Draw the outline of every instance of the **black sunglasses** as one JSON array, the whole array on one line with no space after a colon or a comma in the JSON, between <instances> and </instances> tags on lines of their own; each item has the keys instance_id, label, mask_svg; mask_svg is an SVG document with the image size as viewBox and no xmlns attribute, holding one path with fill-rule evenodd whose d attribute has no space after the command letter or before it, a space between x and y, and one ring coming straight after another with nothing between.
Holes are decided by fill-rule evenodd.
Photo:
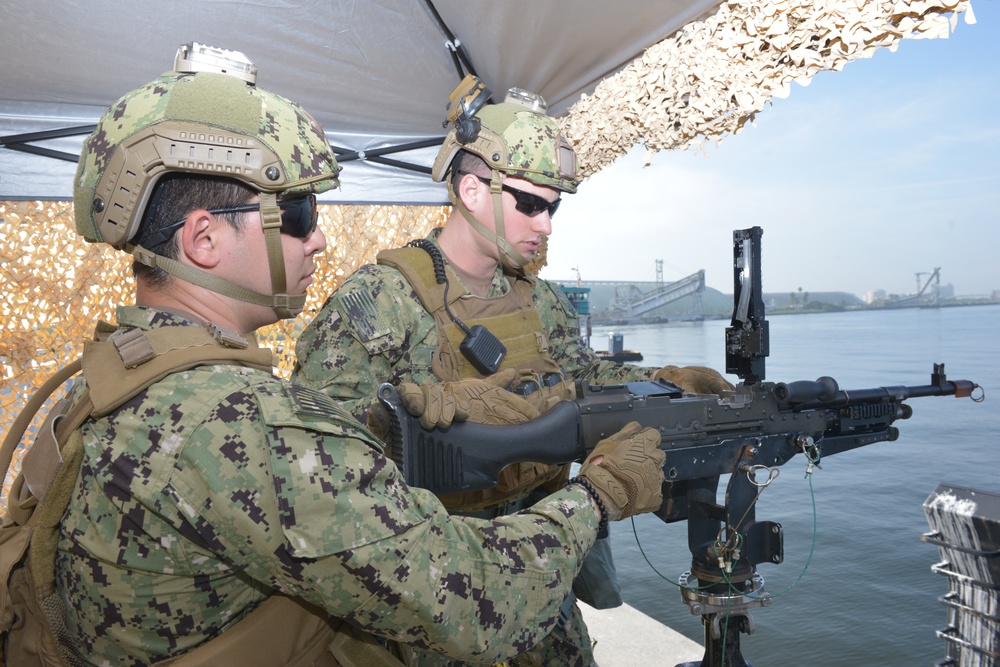
<instances>
[{"instance_id":1,"label":"black sunglasses","mask_svg":"<svg viewBox=\"0 0 1000 667\"><path fill-rule=\"evenodd\" d=\"M315 194L309 194L303 197L286 198L276 202L281 212L281 223L280 232L301 239L308 238L317 226L318 218L318 212ZM261 203L254 203L235 207L219 209L211 209L207 211L213 215L254 211L260 209Z\"/></svg>"},{"instance_id":2,"label":"black sunglasses","mask_svg":"<svg viewBox=\"0 0 1000 667\"><path fill-rule=\"evenodd\" d=\"M548 211L550 217L555 214L561 202L561 197L550 202L539 196L504 184L502 186L502 191L510 193L515 199L515 209L520 212L530 217L534 217L543 211ZM482 182L487 185L491 185L491 181L483 176L472 174Z\"/></svg>"},{"instance_id":3,"label":"black sunglasses","mask_svg":"<svg viewBox=\"0 0 1000 667\"><path fill-rule=\"evenodd\" d=\"M301 239L308 238L316 228L318 220L318 211L315 194L310 193L306 196L282 199L276 202L281 212L281 221L280 232ZM142 240L142 245L152 248L169 239L175 229L181 226L186 222L186 218L163 228ZM256 211L260 209L260 202L233 207L207 210L213 215Z\"/></svg>"}]
</instances>

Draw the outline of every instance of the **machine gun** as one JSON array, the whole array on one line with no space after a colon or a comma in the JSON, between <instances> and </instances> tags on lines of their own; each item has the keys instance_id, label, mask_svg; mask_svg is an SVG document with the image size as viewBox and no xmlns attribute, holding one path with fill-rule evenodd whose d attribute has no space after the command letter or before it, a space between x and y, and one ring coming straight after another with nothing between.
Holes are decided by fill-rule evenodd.
<instances>
[{"instance_id":1,"label":"machine gun","mask_svg":"<svg viewBox=\"0 0 1000 667\"><path fill-rule=\"evenodd\" d=\"M405 410L392 384L381 384L377 396L390 413L389 453L401 469L408 484L441 493L491 488L503 467L520 461L561 464L584 460L599 442L633 421L658 429L666 455L663 503L655 514L665 522L688 521L688 540L692 558L691 569L681 577L682 595L692 612L703 616L706 652L700 667L740 667L747 664L740 651L740 634L755 631L749 608L771 604L755 566L783 561L783 542L781 524L755 519L755 501L768 480L757 481L757 474L770 473L801 452L810 468L828 456L878 442L897 440L899 433L893 422L912 416L909 398L951 395L983 400L975 382L946 379L944 364L935 364L928 385L883 387L845 391L830 377L787 383L764 382L764 362L770 348L760 285L760 227L734 231L734 314L726 335L727 370L744 380L736 389L717 395L684 394L680 388L663 381L594 386L578 381L576 398L559 403L546 414L527 423L507 427L455 422L447 429L424 430ZM724 505L717 501L720 476L730 474Z\"/></svg>"}]
</instances>

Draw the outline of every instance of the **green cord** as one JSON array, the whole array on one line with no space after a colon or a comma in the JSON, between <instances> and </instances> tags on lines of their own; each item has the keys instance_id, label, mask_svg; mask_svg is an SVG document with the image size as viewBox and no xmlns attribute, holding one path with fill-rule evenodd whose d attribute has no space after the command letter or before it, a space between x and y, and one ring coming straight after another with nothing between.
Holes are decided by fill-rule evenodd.
<instances>
[{"instance_id":1,"label":"green cord","mask_svg":"<svg viewBox=\"0 0 1000 667\"><path fill-rule=\"evenodd\" d=\"M800 583L809 567L814 555L818 531L818 519L815 492L813 487L811 469L814 464L818 467L819 455L814 460L808 453L804 452L809 463L806 475L809 481L809 488L812 507L813 525L813 530L810 551L805 564L795 581L784 590L766 597L773 599L788 593ZM633 533L640 552L650 569L663 580L679 588L687 590L700 590L710 588L711 584L698 588L685 587L659 572L647 556L641 544L635 524L635 517L631 518ZM751 599L758 600L763 598L748 594L738 590L733 584L725 570L720 568L724 579L732 592ZM722 646L726 647L731 600L731 595L727 600L727 621L724 625L722 640ZM722 661L722 667L725 667L725 653L723 650ZM742 541L742 536L736 532L737 537ZM716 556L720 555L716 546Z\"/></svg>"},{"instance_id":2,"label":"green cord","mask_svg":"<svg viewBox=\"0 0 1000 667\"><path fill-rule=\"evenodd\" d=\"M813 488L812 479L812 475L808 474L811 502L812 500L813 524L813 531L810 551L805 564L802 570L796 580L784 590L769 596L773 599L781 596L792 590L803 578L813 558L817 539L818 527L815 493ZM747 596L755 599L759 599L752 596Z\"/></svg>"},{"instance_id":3,"label":"green cord","mask_svg":"<svg viewBox=\"0 0 1000 667\"><path fill-rule=\"evenodd\" d=\"M634 515L631 519L633 532L636 542L642 556L652 571L665 581L681 589L688 590L701 590L701 588L695 588L685 587L659 572L649 559L646 554L640 542L635 523ZM702 588L709 588L711 585L707 585Z\"/></svg>"}]
</instances>

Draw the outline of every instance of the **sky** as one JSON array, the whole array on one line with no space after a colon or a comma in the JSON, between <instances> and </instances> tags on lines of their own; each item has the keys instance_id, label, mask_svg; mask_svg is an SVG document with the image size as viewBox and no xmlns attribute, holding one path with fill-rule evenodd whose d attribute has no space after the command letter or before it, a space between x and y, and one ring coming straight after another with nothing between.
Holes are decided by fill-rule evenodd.
<instances>
[{"instance_id":1,"label":"sky","mask_svg":"<svg viewBox=\"0 0 1000 667\"><path fill-rule=\"evenodd\" d=\"M656 280L656 260L663 260L663 280L670 282L704 269L707 285L728 294L733 292L732 231L762 226L763 289L768 293L846 291L861 297L872 289L907 295L934 269L940 268L940 285L953 285L956 295L986 295L1000 288L1000 46L1000 0L972 0L976 24L968 25L962 17L948 39L903 39L894 53L882 48L871 58L848 63L841 72L819 72L807 87L794 83L789 98L773 100L744 130L700 151L668 151L655 154L647 167L642 146L582 183L576 195L567 195L554 220L543 277L552 280L585 280Z\"/></svg>"}]
</instances>

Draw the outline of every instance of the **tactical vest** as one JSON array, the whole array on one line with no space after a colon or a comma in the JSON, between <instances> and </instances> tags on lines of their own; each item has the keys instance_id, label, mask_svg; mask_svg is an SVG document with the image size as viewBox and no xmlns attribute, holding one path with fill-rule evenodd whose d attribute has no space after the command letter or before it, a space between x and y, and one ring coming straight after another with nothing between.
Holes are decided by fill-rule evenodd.
<instances>
[{"instance_id":1,"label":"tactical vest","mask_svg":"<svg viewBox=\"0 0 1000 667\"><path fill-rule=\"evenodd\" d=\"M65 626L66 610L55 585L55 560L61 519L74 489L83 458L83 440L80 427L89 418L103 417L167 375L202 365L220 364L248 366L272 372L272 352L218 327L173 327L146 331L131 329L107 341L115 326L101 322L92 341L85 342L83 356L51 377L27 404L5 438L0 453L0 469L7 470L22 435L44 402L63 382L82 370L87 385L74 404L63 398L50 411L32 446L27 450L8 497L8 516L0 530L0 667L75 667L83 663ZM156 663L173 667L206 667L224 664L284 665L403 667L401 663L372 637L330 617L321 609L277 593L220 635L187 654Z\"/></svg>"},{"instance_id":2,"label":"tactical vest","mask_svg":"<svg viewBox=\"0 0 1000 667\"><path fill-rule=\"evenodd\" d=\"M508 349L498 371L514 368L521 375L519 384L532 388L524 397L543 410L553 400L574 396L573 383L566 380L559 366L549 356L548 338L532 298L533 282L526 278L512 278L511 291L499 298L463 298L468 292L450 266L444 265L447 278L447 310L445 306L445 282L439 282L431 255L421 248L406 247L378 252L377 263L394 267L402 273L413 289L422 306L434 317L439 343L432 357L431 368L435 376L443 382L483 376L461 353L459 347L467 333L454 322L453 316L468 326L482 325L495 335ZM451 511L468 513L490 508L517 510L520 502L532 491L544 485L550 490L560 489L568 478L569 466L554 466L537 463L522 463L509 466L502 471L495 488L478 491L440 495L441 502ZM556 383L545 381L556 377Z\"/></svg>"}]
</instances>

